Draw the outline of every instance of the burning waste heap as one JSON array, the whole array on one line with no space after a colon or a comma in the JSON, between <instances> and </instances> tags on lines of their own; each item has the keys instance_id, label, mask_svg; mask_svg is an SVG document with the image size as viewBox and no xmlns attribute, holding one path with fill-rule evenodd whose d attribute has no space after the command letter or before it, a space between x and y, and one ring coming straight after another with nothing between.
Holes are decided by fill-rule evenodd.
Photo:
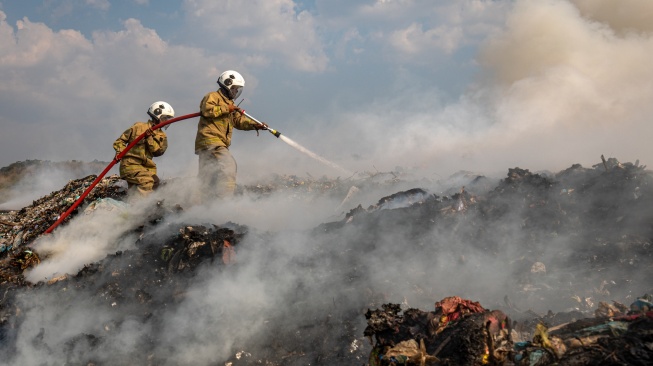
<instances>
[{"instance_id":1,"label":"burning waste heap","mask_svg":"<svg viewBox=\"0 0 653 366\"><path fill-rule=\"evenodd\" d=\"M47 242L91 241L70 236L84 226L91 233L102 232L102 226L93 226L93 215L106 214L119 222L135 208L123 203L124 192L113 177L106 178L73 217L50 237L41 235L95 177L78 180L18 211L4 214L1 219L0 290L0 354L7 364L279 365L520 365L651 364L653 360L653 316L651 302L653 195L652 174L642 166L610 159L588 169L577 164L556 174L537 174L515 167L499 182L475 175L451 182L407 181L397 174L340 180L277 177L272 182L240 187L240 195L264 206L280 190L295 201L338 197L339 208L352 207L342 216L305 230L260 230L257 225L208 220L212 217L230 217L219 209L206 217L200 209L157 201L134 224L117 226L106 241L123 245L109 246L101 258L84 263L79 270L53 274L43 271L54 256ZM377 195L372 204L357 204L366 196ZM40 268L46 279L33 278ZM86 215L89 222L74 227Z\"/></svg>"}]
</instances>

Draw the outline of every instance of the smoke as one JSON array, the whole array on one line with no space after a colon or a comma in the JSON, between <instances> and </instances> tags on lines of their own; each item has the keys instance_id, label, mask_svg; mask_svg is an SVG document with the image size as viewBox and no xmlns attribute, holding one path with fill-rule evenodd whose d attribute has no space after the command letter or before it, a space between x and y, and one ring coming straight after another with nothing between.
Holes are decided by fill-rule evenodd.
<instances>
[{"instance_id":1,"label":"smoke","mask_svg":"<svg viewBox=\"0 0 653 366\"><path fill-rule=\"evenodd\" d=\"M614 29L607 18L592 19L592 12L584 14L567 1L518 1L512 13L508 16L504 30L488 40L478 60L488 72L489 91L483 97L489 99L495 122L478 141L482 150L494 155L493 151L498 150L499 161L519 161L507 155L515 151L526 152L523 164L536 169L560 169L569 159L585 164L593 162L603 153L633 161L638 158L650 161L651 151L646 148L646 136L653 132L647 121L652 111L650 101L653 97L652 71L646 60L653 49L653 32L622 33ZM647 13L649 24L653 19L653 12L643 12L639 2L620 2L621 13L632 15L634 29L642 15ZM599 8L608 2L592 2ZM534 156L543 156L534 160L534 164L528 164Z\"/></svg>"},{"instance_id":2,"label":"smoke","mask_svg":"<svg viewBox=\"0 0 653 366\"><path fill-rule=\"evenodd\" d=\"M422 210L404 210L395 206L405 201L399 199L380 215L370 214L364 220L357 217L338 230L314 230L340 203L338 199L322 197L316 192L299 197L282 193L256 198L247 196L207 205L193 205L187 191L191 182L168 183L147 202L134 204L126 211L105 211L97 208L92 214L79 216L56 232L53 239L43 238L36 249L49 255L29 276L36 281L53 272L75 274L82 261L95 261L118 250L131 249L137 237L127 234L146 217L154 202L163 198L168 206L179 202L185 210L145 232L143 237L151 238L187 224L235 222L249 226L249 232L238 245L236 263L227 267L208 263L198 268L188 287L178 290L178 299L157 299L156 304L166 303L153 314L125 317L129 312L120 301L105 303L105 292L111 291L112 274L84 286L46 287L22 294L20 307L24 314L18 333L17 362L36 364L52 360L86 361L119 363L130 356L141 355L143 345L163 364L214 364L241 352L261 355L272 339L283 339L288 353L306 351L303 341L321 333L319 351L329 353L362 338L365 310L389 302L430 310L436 300L452 294L479 301L487 308L497 308L504 295L509 295L522 309L564 311L576 305L570 294L519 287L520 276L532 276L535 284L577 282L572 273L561 270L569 255L585 242L572 234L541 232L546 243L540 253L523 244L534 240L524 228L530 220L545 227L549 218L528 216L529 207L511 197L494 204L508 207L506 215L496 215L496 220L481 228L472 224L484 219L464 215L428 217ZM368 197L381 198L383 190L364 188L350 198L352 204L365 202ZM472 185L460 175L449 180L453 187L430 184L431 192ZM590 292L601 285L598 278L585 276L583 286ZM548 273L530 273L530 267L536 262L544 263ZM348 332L339 322L348 317L357 319ZM605 268L600 279L615 278ZM588 197L588 210L600 197ZM326 322L336 330L326 330L325 318L334 320ZM297 348L286 342L290 339L297 339ZM35 274L43 265L47 273ZM121 272L114 264L112 271Z\"/></svg>"},{"instance_id":3,"label":"smoke","mask_svg":"<svg viewBox=\"0 0 653 366\"><path fill-rule=\"evenodd\" d=\"M434 174L445 177L461 169L492 175L508 166L527 167L535 171L564 169L571 162L591 165L602 155L615 156L626 161L650 161L653 157L648 141L653 128L649 122L653 111L653 68L649 67L649 56L653 50L652 13L639 1L619 2L619 9L611 18L606 10L610 1L576 2L554 1L519 1L514 3L502 27L492 32L482 44L476 60L481 72L463 95L451 102L436 85L424 88L425 81L408 70L398 70L395 83L388 86L388 97L343 113L336 107L331 115L309 117L318 126L339 126L319 131L319 135L297 138L301 141L322 141L335 148L321 154L350 170L390 170L397 166L421 168L427 176Z\"/></svg>"},{"instance_id":4,"label":"smoke","mask_svg":"<svg viewBox=\"0 0 653 366\"><path fill-rule=\"evenodd\" d=\"M13 210L30 205L33 201L54 191L58 190L72 179L82 178L92 174L98 174L103 167L103 163L84 163L75 161L71 162L55 163L47 161L33 161L31 165L29 161L23 163L25 167L22 178L15 183L9 190L3 191L2 197L8 197L8 201L0 202L0 209L7 210Z\"/></svg>"},{"instance_id":5,"label":"smoke","mask_svg":"<svg viewBox=\"0 0 653 366\"><path fill-rule=\"evenodd\" d=\"M79 215L67 225L63 226L49 235L38 238L32 246L42 256L40 265L25 273L26 279L31 282L47 281L55 277L66 275L74 275L85 266L102 259L107 255L120 251L134 248L135 235L133 231L137 226L144 224L147 217L147 209L153 207L153 201L149 199L130 205L114 200L95 201L85 208L83 213Z\"/></svg>"},{"instance_id":6,"label":"smoke","mask_svg":"<svg viewBox=\"0 0 653 366\"><path fill-rule=\"evenodd\" d=\"M651 15L653 11L653 5L650 1L642 0L628 0L616 2L608 0L570 0L580 11L583 16L589 19L603 23L619 35L626 35L630 33L635 33L644 34L653 32L653 23L651 23Z\"/></svg>"},{"instance_id":7,"label":"smoke","mask_svg":"<svg viewBox=\"0 0 653 366\"><path fill-rule=\"evenodd\" d=\"M23 297L24 322L19 330L18 360L25 364L47 363L53 357L63 359L62 342L76 334L103 334L105 338L102 349L79 349L79 354L93 354L95 360L109 362L113 357L137 352L134 341L156 330L157 341L155 353L169 364L210 364L223 360L244 344L294 333L298 339L316 323L316 317L345 311L358 312L360 321L351 338L362 337L364 307L394 301L431 310L434 300L457 294L492 308L517 280L514 275L538 260L548 266L548 277L559 282L580 280L569 273L551 271L550 264L567 260L570 250L580 243L574 234L545 233L549 243L542 252L534 253L519 249L529 239L523 231L525 208L518 202L505 202L513 211L484 232L482 243L467 241L480 229L465 226L469 221L452 221L429 227L398 209L386 216L319 236L309 230L334 215L345 196L302 199L281 195L254 198L245 196L232 201L202 206L192 204L197 192L171 184L155 197L188 209L172 223L233 222L250 226L254 232L239 243L238 264L227 271L208 266L199 271L180 302L163 310L165 322L157 328L145 319L129 319L116 328L109 327L118 314L107 308L85 307L95 289L71 289L67 295L45 292ZM402 95L368 105L366 110L315 118L317 126L335 120L349 127L347 135L337 128L319 135L327 145L338 147L320 154L350 170L414 168L427 178L441 178L461 169L496 173L514 165L533 169L559 170L573 161L592 165L601 154L629 160L652 160L649 145L653 71L648 65L653 46L651 32L644 24L653 24L636 1L623 2L614 18L605 11L608 2L554 1L517 1L502 30L489 38L478 60L486 74L467 94L449 105L438 90ZM113 252L130 248L136 238L126 235L145 212L143 208L133 217L100 212L74 220L36 248L50 254L28 277L33 281L60 273L73 273L83 265ZM537 310L565 311L574 303L570 297L545 299L523 292L520 305ZM371 204L387 192L372 190L351 197L347 207ZM250 169L267 164L265 152L245 164ZM425 181L430 192L460 188L458 184L448 187ZM36 338L51 352L30 352ZM364 257L350 248L372 242ZM288 154L289 160L279 160L296 168L294 159L306 158ZM588 288L598 285L595 278L583 278ZM259 231L269 231L268 241L255 234ZM406 106L417 107L418 113L408 113ZM379 299L374 304L364 302L370 298Z\"/></svg>"},{"instance_id":8,"label":"smoke","mask_svg":"<svg viewBox=\"0 0 653 366\"><path fill-rule=\"evenodd\" d=\"M283 265L288 263L291 256L272 256L279 259L272 270L266 270L269 266L269 257L281 243L273 242L268 250L258 245L238 253L238 261L245 264L233 272L227 273L212 268L198 274L197 279L179 308L171 309L166 315L167 322L164 326L162 339L159 350L173 364L208 364L230 357L235 348L242 347L242 343L262 332L266 322L278 315L279 311L288 305L284 300L292 285L296 281L295 274L283 270ZM180 339L193 339L191 343L180 349L176 347ZM298 245L294 245L299 251L291 254L302 253ZM202 324L198 326L197 318L202 318Z\"/></svg>"}]
</instances>

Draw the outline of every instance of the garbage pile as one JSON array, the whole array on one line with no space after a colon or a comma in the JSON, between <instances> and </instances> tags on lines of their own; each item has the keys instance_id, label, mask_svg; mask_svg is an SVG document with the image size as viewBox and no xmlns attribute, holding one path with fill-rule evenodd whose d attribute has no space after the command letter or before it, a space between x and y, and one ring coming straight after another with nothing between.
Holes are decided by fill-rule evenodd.
<instances>
[{"instance_id":1,"label":"garbage pile","mask_svg":"<svg viewBox=\"0 0 653 366\"><path fill-rule=\"evenodd\" d=\"M479 303L453 296L435 303L436 308L434 312L427 312L416 309L407 309L401 316L401 304L384 304L382 310L368 311L365 315L369 324L363 333L367 336L375 338L376 343L370 355L369 366L394 365L432 365L436 364L471 365L496 365L505 364L512 350L512 342L510 336L510 319L500 310L491 311L484 309Z\"/></svg>"},{"instance_id":2,"label":"garbage pile","mask_svg":"<svg viewBox=\"0 0 653 366\"><path fill-rule=\"evenodd\" d=\"M253 226L229 222L192 221L184 206L176 210L163 209L123 240L134 240L134 248L113 253L79 271L34 284L0 277L0 356L11 363L112 364L174 365L181 364L245 366L254 365L513 365L650 364L653 359L651 296L653 221L653 175L638 163L622 163L610 158L588 169L576 164L556 174L532 172L521 168L509 168L507 176L488 189L488 178L470 175L456 178L460 184L441 191L427 181L405 182L398 175L374 181L333 180L277 176L272 182L243 187L239 191L262 201L276 190L295 193L294 199L312 199L312 194L335 195L339 201L360 202L338 219L301 232L263 232ZM11 250L23 256L9 262L10 254L0 254L0 272L19 276L21 271L40 266L45 260L26 237ZM389 186L395 192L376 196L372 203L359 201L362 196L386 191ZM108 183L105 198L121 199Z\"/></svg>"},{"instance_id":3,"label":"garbage pile","mask_svg":"<svg viewBox=\"0 0 653 366\"><path fill-rule=\"evenodd\" d=\"M35 200L32 204L17 211L11 211L2 215L2 225L0 225L0 250L9 250L13 247L18 247L23 243L28 243L40 235L56 221L61 213L66 211L81 195L98 176L91 175L84 178L72 180L62 189ZM120 198L125 196L125 190L121 186L114 184L120 180L116 174L102 179L85 199L85 202L91 202L98 198ZM70 221L69 217L64 222Z\"/></svg>"},{"instance_id":4,"label":"garbage pile","mask_svg":"<svg viewBox=\"0 0 653 366\"><path fill-rule=\"evenodd\" d=\"M646 365L653 362L653 350L651 346L653 339L653 316L651 296L646 295L633 303L629 308L617 303L613 306L603 302L593 318L585 318L563 323L556 322L554 317L536 319L531 340L514 341L521 336L515 327L524 329L524 324L513 323L502 310L486 310L478 303L455 296L445 298L435 304L435 311L428 312L410 308L401 312L401 304L384 304L381 309L366 312L368 324L364 332L367 337L374 337L375 344L370 354L369 366L410 365L513 365L521 366L564 365L571 366L609 364L622 365Z\"/></svg>"},{"instance_id":5,"label":"garbage pile","mask_svg":"<svg viewBox=\"0 0 653 366\"><path fill-rule=\"evenodd\" d=\"M0 206L11 198L17 191L22 192L29 192L39 187L41 176L48 176L64 174L70 179L84 177L102 170L110 162L103 162L95 160L91 162L84 162L75 160L59 162L55 162L46 160L26 160L13 163L8 166L0 168ZM19 206L13 206L12 209Z\"/></svg>"},{"instance_id":6,"label":"garbage pile","mask_svg":"<svg viewBox=\"0 0 653 366\"><path fill-rule=\"evenodd\" d=\"M60 190L35 200L32 204L17 211L10 211L0 214L0 282L7 281L16 283L23 281L21 274L24 270L39 263L38 256L29 248L29 244L35 239L41 235L58 219L60 214L66 211L81 195L98 176L91 175L84 178L72 180ZM119 178L116 174L101 180L85 199L86 204L101 198L113 198L120 199L124 197L126 193L123 187L118 184ZM77 214L79 208L62 222L67 223Z\"/></svg>"},{"instance_id":7,"label":"garbage pile","mask_svg":"<svg viewBox=\"0 0 653 366\"><path fill-rule=\"evenodd\" d=\"M515 365L556 365L575 366L595 364L630 365L647 365L653 363L653 350L651 346L653 325L653 312L638 309L636 304L645 301L650 304L645 298L651 298L646 294L642 299L638 299L627 313L622 315L616 314L610 317L587 318L547 328L545 324L537 324L535 335L531 341L527 341L515 343L513 360Z\"/></svg>"},{"instance_id":8,"label":"garbage pile","mask_svg":"<svg viewBox=\"0 0 653 366\"><path fill-rule=\"evenodd\" d=\"M101 334L77 334L62 342L61 354L67 364L95 364L93 357L79 351L80 348L102 349L110 335L123 325L135 319L144 320L153 324L165 324L165 310L178 304L183 300L193 276L201 261L220 266L232 265L236 262L235 249L246 231L237 232L229 228L210 225L186 225L177 230L166 228L162 235L166 238L163 242L158 235L145 236L137 241L135 250L117 252L98 262L88 264L75 275L63 275L35 285L28 291L35 292L47 292L51 301L70 304L83 302L85 307L95 308L110 314L109 319L100 323ZM18 302L15 293L6 293L15 289L5 286L5 297L0 299L0 339L6 345L10 345L8 354L12 355L18 336L15 331L26 319L20 316L21 311L30 311ZM118 365L137 364L163 365L166 361L148 352L156 340L156 333L136 341L134 346L139 348L143 353L126 355L114 354L109 363ZM41 334L33 344L33 352L41 352L56 359L57 355L44 342L38 343ZM238 231L246 228L234 226ZM80 293L88 293L83 297L78 297Z\"/></svg>"}]
</instances>

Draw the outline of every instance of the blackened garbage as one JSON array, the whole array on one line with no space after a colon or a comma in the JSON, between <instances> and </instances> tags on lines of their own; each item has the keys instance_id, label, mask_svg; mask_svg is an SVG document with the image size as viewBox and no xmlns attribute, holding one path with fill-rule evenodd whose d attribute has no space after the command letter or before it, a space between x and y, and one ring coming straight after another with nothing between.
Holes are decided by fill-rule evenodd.
<instances>
[{"instance_id":1,"label":"blackened garbage","mask_svg":"<svg viewBox=\"0 0 653 366\"><path fill-rule=\"evenodd\" d=\"M403 315L399 314L400 304L384 304L382 310L368 311L366 315L368 325L363 334L375 338L375 345L370 354L369 364L373 366L386 366L399 364L414 365L498 365L505 364L512 350L512 341L510 337L510 321L504 313L498 310L490 311L483 308L480 304L454 296L446 298L436 304L435 311L427 312L408 308ZM398 354L397 345L407 341L420 342L429 357L429 361L421 351L418 357L411 353Z\"/></svg>"},{"instance_id":2,"label":"blackened garbage","mask_svg":"<svg viewBox=\"0 0 653 366\"><path fill-rule=\"evenodd\" d=\"M632 311L612 317L585 318L549 327L550 323L540 322L534 326L532 340L513 342L515 331L511 328L514 323L500 310L486 311L477 302L472 310L459 305L448 314L437 302L435 312L426 312L415 309L407 309L401 316L399 304L384 304L380 310L369 310L366 314L368 325L364 332L367 337L374 337L374 347L370 353L369 366L409 365L506 365L529 366L556 365L576 366L587 365L649 365L653 360L653 350L650 345L653 340L653 311ZM471 301L449 297L441 301L460 304ZM423 347L421 353L415 346L418 340Z\"/></svg>"},{"instance_id":3,"label":"blackened garbage","mask_svg":"<svg viewBox=\"0 0 653 366\"><path fill-rule=\"evenodd\" d=\"M271 183L239 187L239 193L261 200L279 189L302 201L326 194L341 203L354 186L361 192L386 184L397 193L374 196L373 204L352 204L359 196L349 197L352 209L340 219L320 225L301 236L301 255L281 246L278 235L231 223L195 222L165 222L166 209L148 219L132 249L112 254L78 271L32 285L20 279L24 269L39 264L39 254L29 249L30 241L54 219L50 217L43 223L26 215L41 206L35 204L1 220L21 224L3 228L3 245L16 245L0 257L0 355L22 360L19 348L29 344L29 351L61 364L174 364L175 353L202 344L210 348L209 357L187 364L236 366L265 365L512 365L651 364L651 296L651 284L653 221L653 176L641 166L610 159L589 169L576 165L557 174L531 172L517 167L490 189L475 177L443 192L417 182L402 182L399 174L371 175L369 181L335 180L277 176ZM218 296L223 303L197 307L197 283L211 284L224 279L247 295L253 311L236 310L222 314L225 305L240 299ZM66 315L79 304L103 314L92 326L52 337L52 325L42 313L54 307ZM115 348L116 340L133 328L144 328L143 332L129 332L132 347ZM230 321L234 334L216 334ZM97 198L112 197L111 183ZM255 269L245 266L256 249ZM230 356L215 356L218 347ZM57 215L69 205L51 209ZM214 320L205 330L206 317Z\"/></svg>"}]
</instances>

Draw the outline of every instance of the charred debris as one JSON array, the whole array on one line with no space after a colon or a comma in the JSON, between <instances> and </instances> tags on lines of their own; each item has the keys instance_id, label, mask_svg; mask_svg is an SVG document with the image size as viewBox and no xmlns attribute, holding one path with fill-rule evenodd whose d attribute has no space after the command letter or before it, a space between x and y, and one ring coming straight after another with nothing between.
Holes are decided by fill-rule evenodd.
<instances>
[{"instance_id":1,"label":"charred debris","mask_svg":"<svg viewBox=\"0 0 653 366\"><path fill-rule=\"evenodd\" d=\"M262 305L261 324L255 333L235 333L226 354L197 360L192 364L237 365L647 365L653 364L653 288L651 280L653 273L653 174L638 163L621 163L612 157L587 169L577 164L557 173L535 173L519 168L509 169L507 176L495 182L481 176L467 175L455 181L466 183L435 193L428 182L406 182L400 173L384 173L337 180L277 176L267 183L239 187L239 193L261 198L282 191L296 199L309 200L319 194L340 198L343 208L356 201L359 192L381 187L389 191L414 183L414 188L400 190L379 199L375 204L348 209L342 218L319 225L306 233L309 249L292 259L286 251L269 250L257 273L271 277L279 274L273 264L282 260L288 273L297 273L278 304ZM182 214L183 206L161 204L136 229L134 249L113 253L79 271L36 283L25 281L24 272L39 265L42 258L33 244L96 177L91 176L69 182L65 187L20 210L0 215L0 356L11 364L25 359L25 352L33 352L52 364L114 365L131 364L156 365L180 364L174 345L188 342L225 344L225 339L197 339L203 319L193 318L198 324L184 324L196 338L169 343L169 314L180 312L194 282L211 267L213 276L227 276L247 265L239 258L239 251L271 247L280 234L233 223L181 223L167 218ZM25 330L30 316L51 307L80 303L107 314L94 327L54 339L46 322L32 334ZM118 205L125 197L116 176L104 178L71 219L101 200ZM150 330L131 340L135 345L118 352L110 346L134 321ZM31 298L48 300L35 305ZM324 288L333 292L324 297Z\"/></svg>"}]
</instances>

